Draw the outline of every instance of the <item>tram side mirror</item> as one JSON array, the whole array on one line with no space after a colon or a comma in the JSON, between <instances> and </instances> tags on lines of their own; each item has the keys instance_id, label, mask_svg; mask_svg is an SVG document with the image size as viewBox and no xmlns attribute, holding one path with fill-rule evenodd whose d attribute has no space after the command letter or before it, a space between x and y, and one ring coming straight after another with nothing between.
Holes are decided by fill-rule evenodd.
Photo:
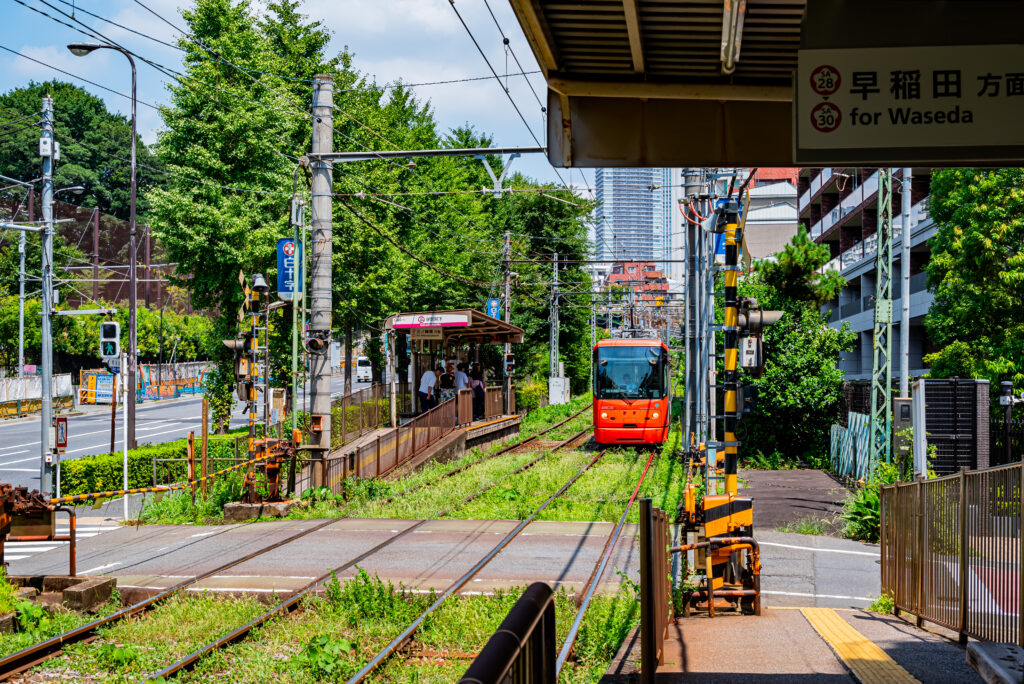
<instances>
[{"instance_id":1,"label":"tram side mirror","mask_svg":"<svg viewBox=\"0 0 1024 684\"><path fill-rule=\"evenodd\" d=\"M608 359L604 359L599 362L600 367L601 366L607 366L608 361L606 360Z\"/></svg>"},{"instance_id":2,"label":"tram side mirror","mask_svg":"<svg viewBox=\"0 0 1024 684\"><path fill-rule=\"evenodd\" d=\"M657 364L657 360L655 359L649 359L648 361L649 363L652 367L656 365Z\"/></svg>"}]
</instances>

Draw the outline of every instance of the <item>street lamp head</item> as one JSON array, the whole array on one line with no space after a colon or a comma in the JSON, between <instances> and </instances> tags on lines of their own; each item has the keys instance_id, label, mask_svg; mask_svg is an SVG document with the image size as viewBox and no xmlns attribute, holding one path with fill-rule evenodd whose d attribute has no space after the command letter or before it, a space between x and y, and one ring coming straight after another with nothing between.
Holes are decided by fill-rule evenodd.
<instances>
[{"instance_id":1,"label":"street lamp head","mask_svg":"<svg viewBox=\"0 0 1024 684\"><path fill-rule=\"evenodd\" d=\"M65 192L69 192L75 195L81 195L85 191L85 187L80 185L71 186L59 189L54 194Z\"/></svg>"},{"instance_id":2,"label":"street lamp head","mask_svg":"<svg viewBox=\"0 0 1024 684\"><path fill-rule=\"evenodd\" d=\"M269 287L262 274L257 273L252 275L252 289L258 293L262 294L269 291Z\"/></svg>"},{"instance_id":3,"label":"street lamp head","mask_svg":"<svg viewBox=\"0 0 1024 684\"><path fill-rule=\"evenodd\" d=\"M71 43L66 46L73 55L81 57L86 55L97 49L104 47L103 45L91 43Z\"/></svg>"}]
</instances>

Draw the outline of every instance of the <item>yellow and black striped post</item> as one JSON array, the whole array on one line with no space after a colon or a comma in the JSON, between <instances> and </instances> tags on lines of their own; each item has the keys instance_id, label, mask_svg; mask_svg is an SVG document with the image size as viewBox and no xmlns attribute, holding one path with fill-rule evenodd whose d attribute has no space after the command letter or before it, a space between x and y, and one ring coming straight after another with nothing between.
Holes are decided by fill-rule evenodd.
<instances>
[{"instance_id":1,"label":"yellow and black striped post","mask_svg":"<svg viewBox=\"0 0 1024 684\"><path fill-rule=\"evenodd\" d=\"M735 496L737 492L737 456L738 452L736 432L738 419L738 389L739 379L738 360L739 328L738 303L738 255L741 239L738 223L739 204L736 200L730 199L724 208L725 224L724 317L724 369L722 383L725 389L724 404L725 445L724 449L725 455L724 469L726 494Z\"/></svg>"}]
</instances>

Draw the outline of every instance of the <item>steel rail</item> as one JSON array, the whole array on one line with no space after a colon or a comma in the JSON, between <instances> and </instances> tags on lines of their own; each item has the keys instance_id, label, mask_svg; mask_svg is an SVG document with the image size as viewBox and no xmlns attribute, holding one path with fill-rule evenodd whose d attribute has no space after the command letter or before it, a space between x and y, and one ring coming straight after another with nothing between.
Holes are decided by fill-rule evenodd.
<instances>
[{"instance_id":1,"label":"steel rail","mask_svg":"<svg viewBox=\"0 0 1024 684\"><path fill-rule=\"evenodd\" d=\"M606 449L598 453L531 514L511 531L465 574L454 582L418 617L367 664L347 681L347 684L357 684L394 654L412 635L421 624L443 604L445 600L460 590L481 570L488 564L551 503L573 484L606 453Z\"/></svg>"},{"instance_id":2,"label":"steel rail","mask_svg":"<svg viewBox=\"0 0 1024 684\"><path fill-rule=\"evenodd\" d=\"M342 565L314 580L288 599L242 626L223 635L158 672L152 674L145 679L154 680L169 677L193 665L209 653L244 637L253 629L263 624L275 616L295 609L301 599L333 576L346 570L401 538L428 522L444 517L464 504L482 495L506 479L530 466L549 454L545 453L530 463L493 481L481 489L431 517L421 520ZM591 429L588 428L573 436L554 449L551 453L575 440ZM584 469L588 468L605 452L601 451Z\"/></svg>"},{"instance_id":3,"label":"steel rail","mask_svg":"<svg viewBox=\"0 0 1024 684\"><path fill-rule=\"evenodd\" d=\"M404 490L381 501L381 505L389 503L395 499L430 484L435 484L441 480L462 472L484 461L504 454L524 446L546 434L564 425L570 421L578 417L585 411L592 407L588 405L576 413L562 421L532 436L491 453L485 454L474 460L457 467L442 474L435 480L425 481Z\"/></svg>"},{"instance_id":4,"label":"steel rail","mask_svg":"<svg viewBox=\"0 0 1024 684\"><path fill-rule=\"evenodd\" d=\"M260 549L182 582L157 594L118 611L112 614L50 638L8 656L0 660L0 681L6 680L30 667L56 656L62 649L65 644L73 643L91 637L97 629L136 615L192 585L263 554L269 552L337 522L337 518L320 523Z\"/></svg>"},{"instance_id":5,"label":"steel rail","mask_svg":"<svg viewBox=\"0 0 1024 684\"><path fill-rule=\"evenodd\" d=\"M4 681L59 654L64 645L91 638L98 629L145 611L182 590L203 580L292 542L349 517L348 513L344 516L328 520L265 547L180 583L149 598L122 609L110 615L56 636L0 659L0 681ZM584 407L581 411L532 437L483 458L491 457L518 447L561 426L582 414L588 407ZM496 481L456 504L461 505L484 493L508 477L527 468L522 467ZM427 483L423 483L390 497L385 503L408 493ZM556 451L577 438L588 428L552 450ZM428 521L424 520L402 532L401 536ZM441 517L451 512L456 507L451 507L433 517ZM380 549L394 541L396 537L384 542ZM313 588L325 579L321 578L313 582ZM474 465L478 460L461 468ZM537 463L539 457L529 464Z\"/></svg>"},{"instance_id":6,"label":"steel rail","mask_svg":"<svg viewBox=\"0 0 1024 684\"><path fill-rule=\"evenodd\" d=\"M555 666L555 675L558 676L567 660L579 631L584 616L594 595L607 566L610 561L613 550L620 536L629 512L637 497L648 472L658 452L656 449L651 451L645 467L623 512L621 517L613 531L606 541L600 558L587 582L586 589L576 615L557 658Z\"/></svg>"}]
</instances>

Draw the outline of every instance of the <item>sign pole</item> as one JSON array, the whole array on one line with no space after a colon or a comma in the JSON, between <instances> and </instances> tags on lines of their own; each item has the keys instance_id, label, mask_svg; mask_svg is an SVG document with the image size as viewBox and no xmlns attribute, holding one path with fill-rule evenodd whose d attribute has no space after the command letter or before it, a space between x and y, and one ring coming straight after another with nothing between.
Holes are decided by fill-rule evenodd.
<instances>
[{"instance_id":1,"label":"sign pole","mask_svg":"<svg viewBox=\"0 0 1024 684\"><path fill-rule=\"evenodd\" d=\"M127 490L129 485L128 468L128 407L130 402L130 398L128 389L127 376L123 373L118 375L125 380L124 396L125 398L123 412L123 477L122 488ZM129 498L126 493L123 498L123 519L127 522L129 515ZM126 354L122 351L121 360L121 367L124 368L127 361Z\"/></svg>"}]
</instances>

